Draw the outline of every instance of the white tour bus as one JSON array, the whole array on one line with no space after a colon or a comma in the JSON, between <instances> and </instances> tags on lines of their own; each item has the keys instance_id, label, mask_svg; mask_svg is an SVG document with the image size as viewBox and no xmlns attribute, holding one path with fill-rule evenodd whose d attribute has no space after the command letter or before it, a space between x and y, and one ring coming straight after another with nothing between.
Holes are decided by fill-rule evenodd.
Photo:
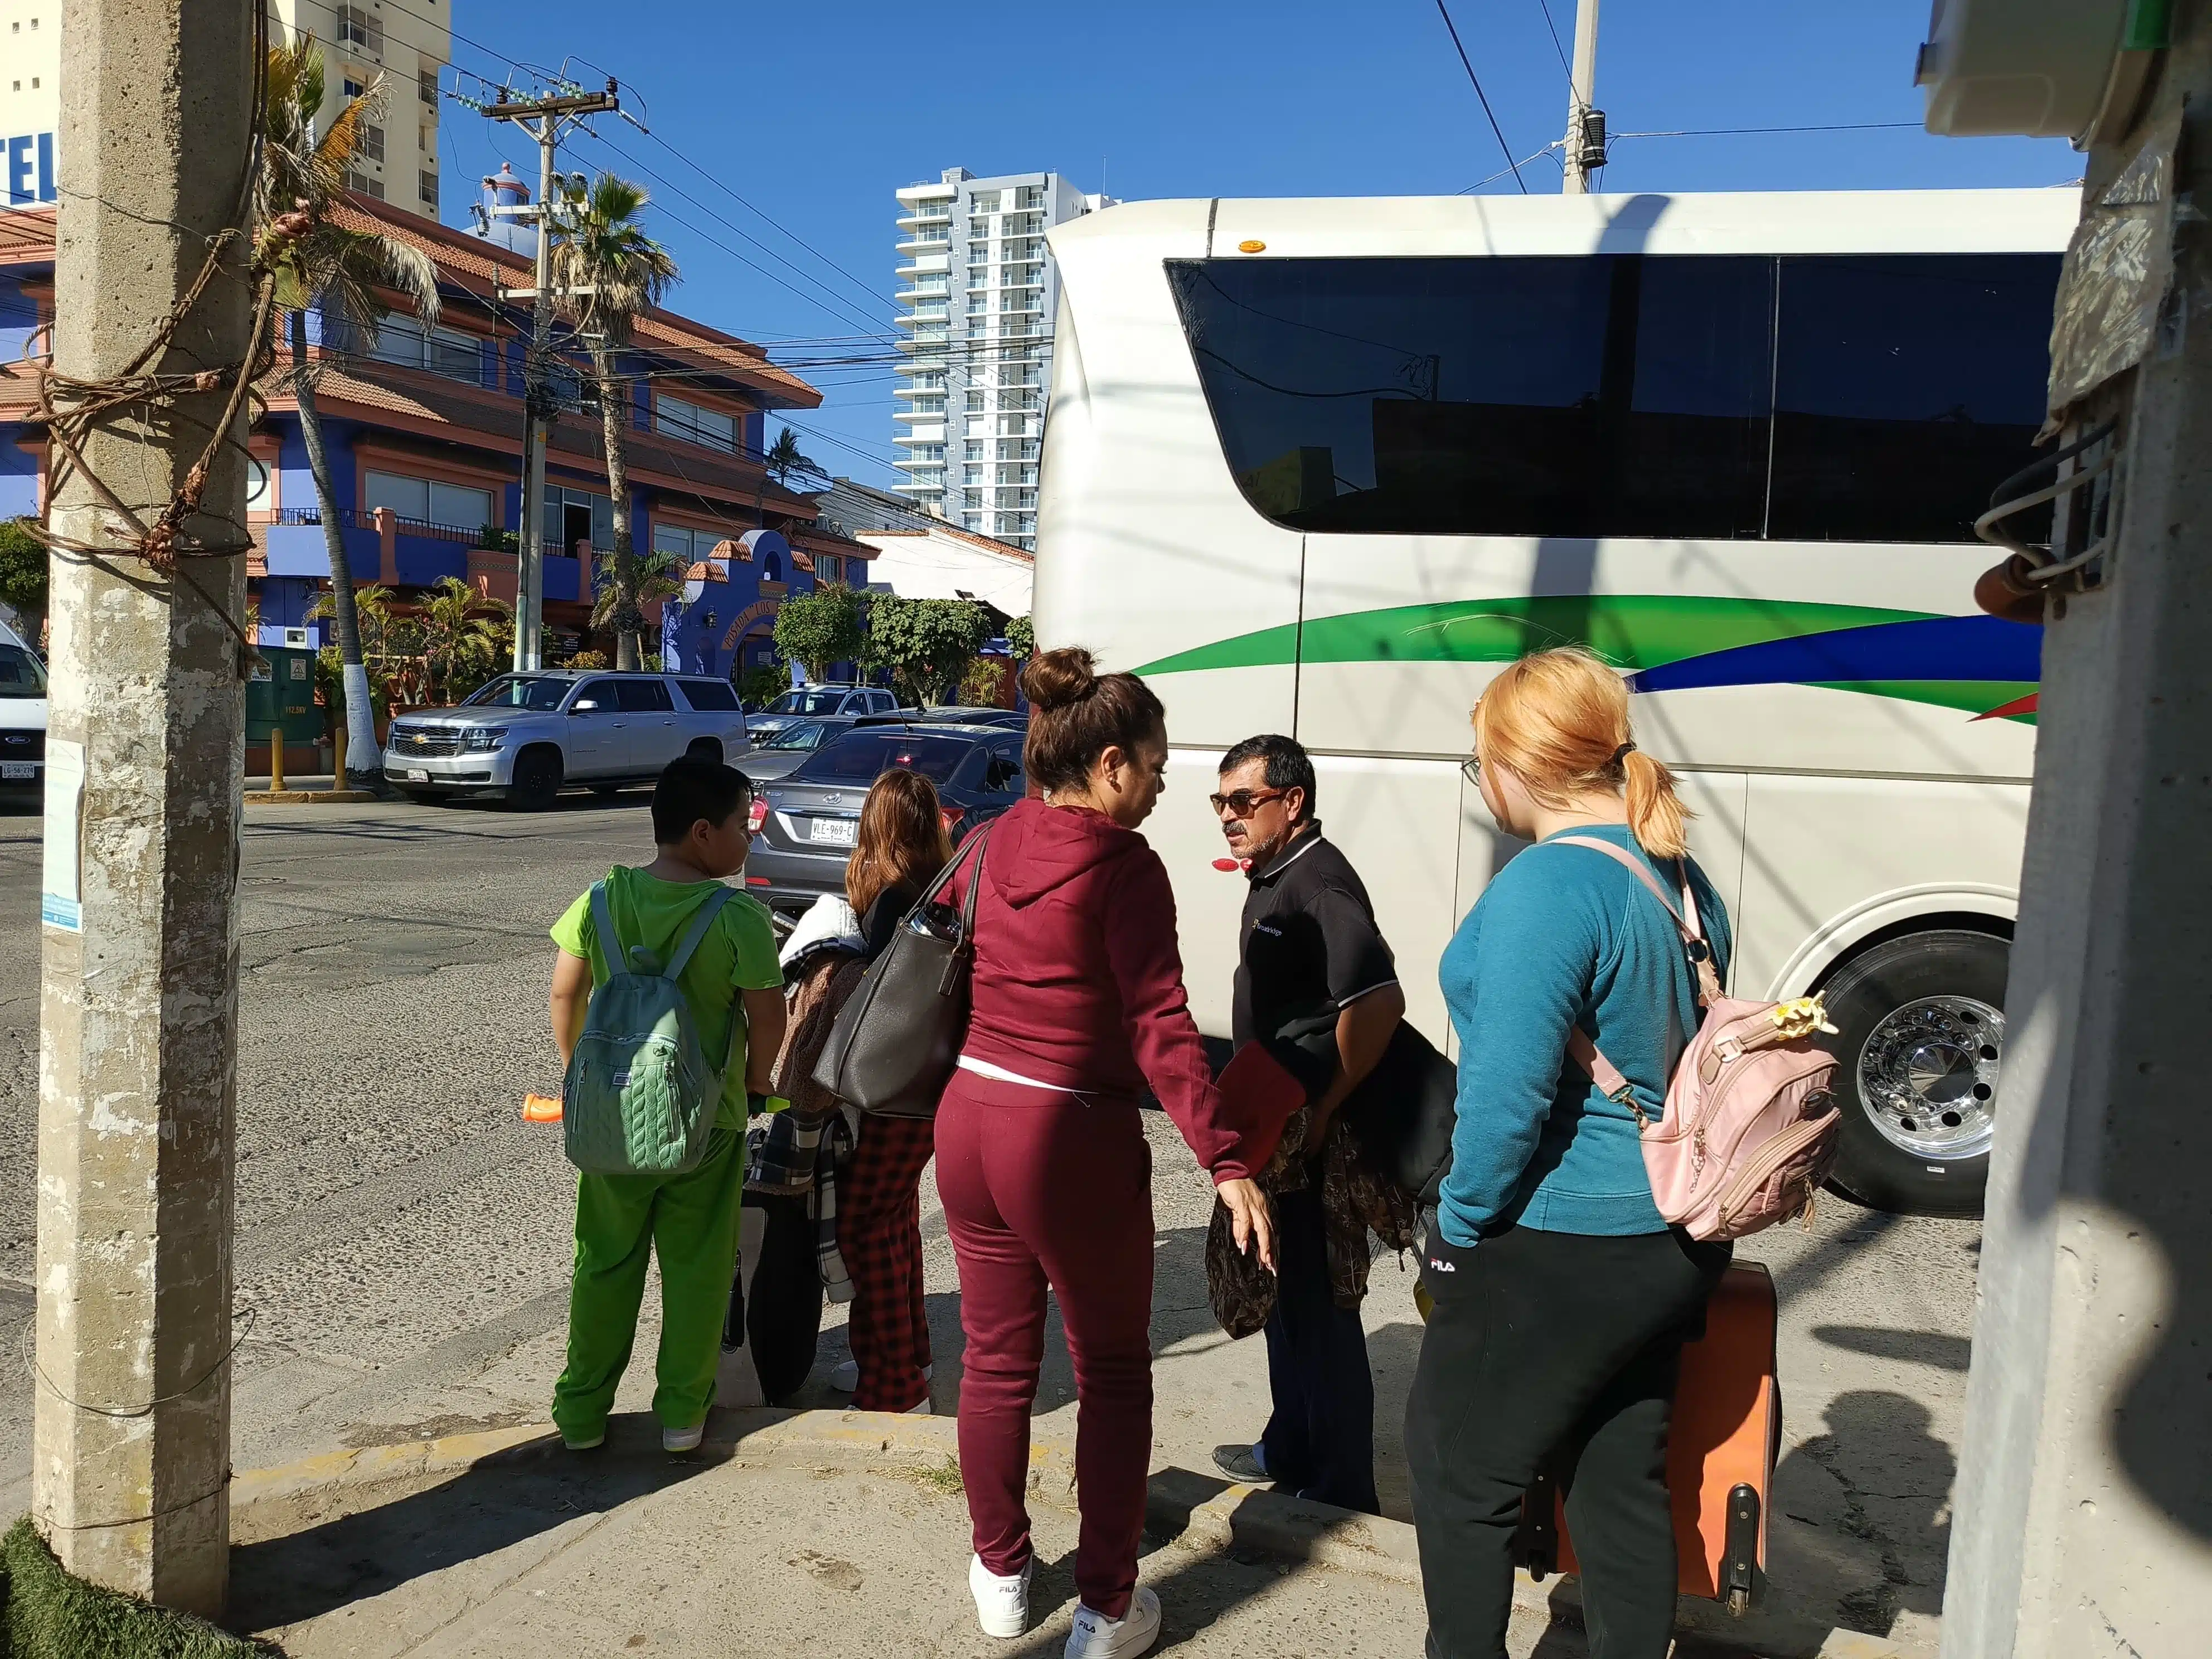
<instances>
[{"instance_id":1,"label":"white tour bus","mask_svg":"<svg viewBox=\"0 0 2212 1659\"><path fill-rule=\"evenodd\" d=\"M1582 641L1631 678L1640 743L1675 769L1697 815L1692 844L1733 915L1736 990L1775 998L1826 988L1848 1104L1839 1182L1881 1206L1970 1212L1981 1199L2003 1039L2002 1002L2032 765L2040 631L1975 612L1970 586L1996 556L1971 533L1995 486L2037 457L2054 287L2078 196L2053 191L1150 202L1082 217L1050 234L1062 284L1042 474L1036 613L1042 641L1089 645L1108 667L1141 671L1169 708L1170 787L1146 831L1174 873L1188 983L1202 1027L1224 1036L1243 881L1215 867L1224 849L1206 802L1223 749L1255 732L1293 733L1316 755L1320 816L1364 878L1399 961L1412 1018L1435 1039L1449 1038L1435 964L1491 872L1516 851L1462 777L1473 702L1500 664L1543 645Z\"/></svg>"}]
</instances>

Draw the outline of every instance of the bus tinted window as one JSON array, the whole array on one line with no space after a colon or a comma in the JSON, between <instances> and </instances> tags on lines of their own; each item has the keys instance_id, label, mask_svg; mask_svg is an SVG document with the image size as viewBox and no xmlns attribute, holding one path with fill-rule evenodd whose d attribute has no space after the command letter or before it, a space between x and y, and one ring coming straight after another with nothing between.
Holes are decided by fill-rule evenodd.
<instances>
[{"instance_id":1,"label":"bus tinted window","mask_svg":"<svg viewBox=\"0 0 2212 1659\"><path fill-rule=\"evenodd\" d=\"M1301 529L1374 532L1757 537L1763 513L1773 261L1759 257L1683 259L1621 255L1594 258L1365 258L1173 262L1169 268L1202 381L1233 471L1251 504L1278 522Z\"/></svg>"},{"instance_id":2,"label":"bus tinted window","mask_svg":"<svg viewBox=\"0 0 2212 1659\"><path fill-rule=\"evenodd\" d=\"M2032 441L2044 418L2050 332L2060 258L2040 255L1797 256L1781 260L1771 535L1778 538L1963 542L1973 539L1972 526L1996 483L2035 458ZM2049 507L2013 520L2014 532L2033 541L2048 538Z\"/></svg>"},{"instance_id":3,"label":"bus tinted window","mask_svg":"<svg viewBox=\"0 0 2212 1659\"><path fill-rule=\"evenodd\" d=\"M1200 377L1232 472L1250 505L1277 523L1300 530L1358 532L1965 541L1994 483L2033 459L2057 261L2055 256L1626 256L1169 261L1167 268Z\"/></svg>"}]
</instances>

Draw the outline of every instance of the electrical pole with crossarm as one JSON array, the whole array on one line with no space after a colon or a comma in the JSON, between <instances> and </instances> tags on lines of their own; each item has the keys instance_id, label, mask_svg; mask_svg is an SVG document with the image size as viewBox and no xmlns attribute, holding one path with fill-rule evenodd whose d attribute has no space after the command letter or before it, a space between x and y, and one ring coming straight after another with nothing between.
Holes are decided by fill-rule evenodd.
<instances>
[{"instance_id":1,"label":"electrical pole with crossarm","mask_svg":"<svg viewBox=\"0 0 2212 1659\"><path fill-rule=\"evenodd\" d=\"M1600 0L1578 0L1571 81L1570 110L1563 150L1563 193L1587 194L1591 173L1605 166L1605 117L1594 107L1595 82Z\"/></svg>"},{"instance_id":2,"label":"electrical pole with crossarm","mask_svg":"<svg viewBox=\"0 0 2212 1659\"><path fill-rule=\"evenodd\" d=\"M550 240L557 143L565 124L591 114L619 111L617 83L611 77L604 92L519 101L507 100L503 88L493 103L479 106L489 118L513 122L532 134L541 151L538 197L528 208L493 210L535 224L537 230L532 322L525 357L525 430L518 553L518 589L513 666L519 672L543 667L543 635L545 451L556 408L546 363L547 337L551 319ZM505 290L502 298L525 298L520 290Z\"/></svg>"}]
</instances>

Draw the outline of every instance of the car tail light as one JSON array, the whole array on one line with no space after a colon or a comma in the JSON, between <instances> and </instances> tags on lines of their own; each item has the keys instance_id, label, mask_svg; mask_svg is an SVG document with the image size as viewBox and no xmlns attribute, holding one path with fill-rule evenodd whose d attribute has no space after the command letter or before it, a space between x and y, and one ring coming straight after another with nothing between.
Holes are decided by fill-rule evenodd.
<instances>
[{"instance_id":1,"label":"car tail light","mask_svg":"<svg viewBox=\"0 0 2212 1659\"><path fill-rule=\"evenodd\" d=\"M749 829L751 833L757 835L764 827L769 811L769 804L765 798L757 796L751 801L749 812Z\"/></svg>"},{"instance_id":2,"label":"car tail light","mask_svg":"<svg viewBox=\"0 0 2212 1659\"><path fill-rule=\"evenodd\" d=\"M957 830L965 815L965 809L956 807L940 807L940 816L945 829L949 832Z\"/></svg>"}]
</instances>

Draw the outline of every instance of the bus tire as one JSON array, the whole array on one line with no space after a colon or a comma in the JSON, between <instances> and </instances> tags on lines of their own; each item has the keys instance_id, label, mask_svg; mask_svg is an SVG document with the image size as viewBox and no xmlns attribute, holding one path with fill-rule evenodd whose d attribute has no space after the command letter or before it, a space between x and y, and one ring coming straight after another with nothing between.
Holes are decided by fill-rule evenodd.
<instances>
[{"instance_id":1,"label":"bus tire","mask_svg":"<svg viewBox=\"0 0 2212 1659\"><path fill-rule=\"evenodd\" d=\"M1904 935L1874 945L1836 969L1822 988L1839 1063L1835 1091L1844 1104L1832 1182L1848 1195L1871 1207L1898 1213L1978 1217L1982 1212L2002 1053L2008 942L1990 933L1948 927Z\"/></svg>"}]
</instances>

